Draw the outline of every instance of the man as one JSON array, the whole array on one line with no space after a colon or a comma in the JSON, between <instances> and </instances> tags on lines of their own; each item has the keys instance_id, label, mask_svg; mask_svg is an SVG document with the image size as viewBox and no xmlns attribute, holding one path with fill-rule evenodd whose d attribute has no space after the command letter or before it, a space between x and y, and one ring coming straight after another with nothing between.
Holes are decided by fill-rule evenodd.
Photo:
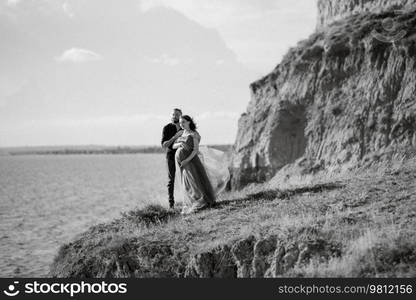
<instances>
[{"instance_id":1,"label":"man","mask_svg":"<svg viewBox=\"0 0 416 300\"><path fill-rule=\"evenodd\" d=\"M174 186L176 169L175 160L175 154L176 150L172 148L173 145L176 139L182 135L182 131L179 124L179 120L182 115L182 111L176 107L173 111L171 119L171 123L167 124L163 129L162 135L162 139L161 143L163 148L166 149L166 158L168 169L168 183L169 207L174 209Z\"/></svg>"}]
</instances>

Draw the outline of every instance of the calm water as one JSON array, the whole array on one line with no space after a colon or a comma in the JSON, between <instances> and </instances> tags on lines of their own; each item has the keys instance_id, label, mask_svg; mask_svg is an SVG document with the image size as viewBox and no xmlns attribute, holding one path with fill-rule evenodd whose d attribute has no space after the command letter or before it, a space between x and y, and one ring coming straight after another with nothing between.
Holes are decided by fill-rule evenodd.
<instances>
[{"instance_id":1,"label":"calm water","mask_svg":"<svg viewBox=\"0 0 416 300\"><path fill-rule=\"evenodd\" d=\"M121 212L132 209L147 203L157 203L167 206L166 177L166 168L163 154L135 154L133 155L94 155L0 156L0 277L45 276L56 252L60 245L71 240L75 235L86 230L89 226L119 217Z\"/></svg>"}]
</instances>

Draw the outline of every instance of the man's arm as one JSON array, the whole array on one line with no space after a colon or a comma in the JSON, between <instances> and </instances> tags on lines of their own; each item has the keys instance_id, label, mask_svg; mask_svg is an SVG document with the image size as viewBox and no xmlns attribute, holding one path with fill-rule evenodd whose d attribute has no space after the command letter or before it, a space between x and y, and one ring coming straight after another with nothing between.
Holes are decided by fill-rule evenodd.
<instances>
[{"instance_id":1,"label":"man's arm","mask_svg":"<svg viewBox=\"0 0 416 300\"><path fill-rule=\"evenodd\" d=\"M167 133L166 126L163 131L162 142L162 147L165 149L169 147L174 143L177 138L181 136L183 132L182 130L177 132L174 136L170 139L167 138Z\"/></svg>"},{"instance_id":2,"label":"man's arm","mask_svg":"<svg viewBox=\"0 0 416 300\"><path fill-rule=\"evenodd\" d=\"M173 137L169 140L164 142L162 145L163 148L168 148L173 144L176 139L176 136Z\"/></svg>"},{"instance_id":3,"label":"man's arm","mask_svg":"<svg viewBox=\"0 0 416 300\"><path fill-rule=\"evenodd\" d=\"M168 140L167 135L167 129L166 125L163 129L162 133L162 137L161 142L162 148L168 148L165 145L166 141Z\"/></svg>"}]
</instances>

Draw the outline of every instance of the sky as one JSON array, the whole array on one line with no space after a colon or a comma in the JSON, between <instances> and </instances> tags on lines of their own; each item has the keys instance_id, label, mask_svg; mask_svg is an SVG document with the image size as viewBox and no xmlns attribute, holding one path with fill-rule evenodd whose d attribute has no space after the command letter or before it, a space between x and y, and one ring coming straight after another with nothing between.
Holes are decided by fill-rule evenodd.
<instances>
[{"instance_id":1,"label":"sky","mask_svg":"<svg viewBox=\"0 0 416 300\"><path fill-rule=\"evenodd\" d=\"M196 122L204 144L234 144L239 116L245 111L250 99L249 84L272 71L290 47L295 46L298 41L306 38L314 31L316 22L316 0L80 0L0 0L0 147L54 145L159 145L163 126L169 122L172 109L177 107L193 117Z\"/></svg>"}]
</instances>

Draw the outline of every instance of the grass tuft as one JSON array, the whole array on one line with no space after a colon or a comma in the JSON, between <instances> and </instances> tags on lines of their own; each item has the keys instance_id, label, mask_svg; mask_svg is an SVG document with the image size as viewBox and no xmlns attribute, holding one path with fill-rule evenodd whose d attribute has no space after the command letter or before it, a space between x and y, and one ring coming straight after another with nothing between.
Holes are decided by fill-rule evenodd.
<instances>
[{"instance_id":1,"label":"grass tuft","mask_svg":"<svg viewBox=\"0 0 416 300\"><path fill-rule=\"evenodd\" d=\"M127 220L134 223L143 223L146 225L160 225L167 222L172 219L178 216L178 210L167 209L160 205L149 205L141 209L134 210L121 214Z\"/></svg>"}]
</instances>

